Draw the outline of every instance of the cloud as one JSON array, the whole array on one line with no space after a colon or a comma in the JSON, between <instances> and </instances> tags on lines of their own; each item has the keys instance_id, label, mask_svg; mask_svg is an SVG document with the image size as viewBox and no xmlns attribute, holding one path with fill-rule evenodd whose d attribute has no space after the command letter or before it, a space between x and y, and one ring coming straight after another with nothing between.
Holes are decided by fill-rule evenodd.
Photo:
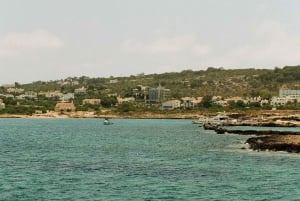
<instances>
[{"instance_id":1,"label":"cloud","mask_svg":"<svg viewBox=\"0 0 300 201\"><path fill-rule=\"evenodd\" d=\"M58 48L62 47L64 43L62 39L52 34L45 31L35 31L28 33L22 32L24 33L16 32L10 32L3 35L0 35L0 56L3 57L7 57L16 55L21 51L31 50L36 49L47 49Z\"/></svg>"},{"instance_id":2,"label":"cloud","mask_svg":"<svg viewBox=\"0 0 300 201\"><path fill-rule=\"evenodd\" d=\"M167 34L162 34L160 35L158 34L153 37L149 39L130 39L123 42L122 48L127 51L137 53L135 52L150 54L172 54L189 53L199 55L205 55L209 53L211 48L209 45L200 42L201 38L196 34L183 34L179 35Z\"/></svg>"},{"instance_id":3,"label":"cloud","mask_svg":"<svg viewBox=\"0 0 300 201\"><path fill-rule=\"evenodd\" d=\"M286 25L276 21L267 20L263 20L251 31L245 42L232 47L228 46L227 52L222 52L217 56L212 54L206 59L206 63L212 65L218 66L233 67L262 67L264 68L269 67L291 65L296 65L300 63L300 59L298 53L300 50L300 35L294 30L290 27Z\"/></svg>"}]
</instances>

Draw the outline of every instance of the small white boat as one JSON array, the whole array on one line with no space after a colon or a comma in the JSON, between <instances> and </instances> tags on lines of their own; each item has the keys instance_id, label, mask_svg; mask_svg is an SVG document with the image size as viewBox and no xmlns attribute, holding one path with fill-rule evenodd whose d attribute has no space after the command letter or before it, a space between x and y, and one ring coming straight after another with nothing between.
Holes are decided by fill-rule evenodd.
<instances>
[{"instance_id":1,"label":"small white boat","mask_svg":"<svg viewBox=\"0 0 300 201\"><path fill-rule=\"evenodd\" d=\"M109 125L114 124L108 120L110 119L105 118L104 122L102 123L105 125Z\"/></svg>"}]
</instances>

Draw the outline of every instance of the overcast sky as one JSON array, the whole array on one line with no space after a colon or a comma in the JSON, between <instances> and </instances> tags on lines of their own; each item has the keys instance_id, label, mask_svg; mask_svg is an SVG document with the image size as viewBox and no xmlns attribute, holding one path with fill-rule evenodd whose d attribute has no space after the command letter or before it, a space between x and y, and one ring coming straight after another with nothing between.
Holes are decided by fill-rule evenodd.
<instances>
[{"instance_id":1,"label":"overcast sky","mask_svg":"<svg viewBox=\"0 0 300 201\"><path fill-rule=\"evenodd\" d=\"M45 81L77 76L102 77L135 75L141 73L149 74L175 71L179 72L186 69L199 70L209 67L240 68L273 68L300 64L300 0L294 0L128 0L0 0L0 84L4 84L17 82L24 83L41 80Z\"/></svg>"}]
</instances>

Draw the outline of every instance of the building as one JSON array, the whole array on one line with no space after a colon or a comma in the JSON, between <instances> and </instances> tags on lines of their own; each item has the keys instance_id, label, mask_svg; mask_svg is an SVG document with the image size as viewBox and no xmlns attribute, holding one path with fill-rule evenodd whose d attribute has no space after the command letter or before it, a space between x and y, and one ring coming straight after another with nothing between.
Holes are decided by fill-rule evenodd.
<instances>
[{"instance_id":1,"label":"building","mask_svg":"<svg viewBox=\"0 0 300 201\"><path fill-rule=\"evenodd\" d=\"M282 106L286 104L287 103L287 99L284 97L273 97L271 100L270 104L273 106Z\"/></svg>"},{"instance_id":2,"label":"building","mask_svg":"<svg viewBox=\"0 0 300 201\"><path fill-rule=\"evenodd\" d=\"M79 88L78 88L74 90L74 93L77 94L86 94L87 88L83 87Z\"/></svg>"},{"instance_id":3,"label":"building","mask_svg":"<svg viewBox=\"0 0 300 201\"><path fill-rule=\"evenodd\" d=\"M18 93L19 94L24 92L24 89L18 88L10 88L6 89L8 93Z\"/></svg>"},{"instance_id":4,"label":"building","mask_svg":"<svg viewBox=\"0 0 300 201\"><path fill-rule=\"evenodd\" d=\"M57 90L57 91L40 92L39 91L38 95L43 96L45 96L47 98L52 98L61 99L63 95L60 91Z\"/></svg>"},{"instance_id":5,"label":"building","mask_svg":"<svg viewBox=\"0 0 300 201\"><path fill-rule=\"evenodd\" d=\"M118 99L117 100L119 104L122 104L124 102L134 102L135 100L135 98L133 97L121 98L120 96L116 98Z\"/></svg>"},{"instance_id":6,"label":"building","mask_svg":"<svg viewBox=\"0 0 300 201\"><path fill-rule=\"evenodd\" d=\"M269 103L273 106L282 106L288 103L289 102L293 102L295 101L300 102L300 90L292 90L286 89L283 89L279 90L279 97L272 97L271 103Z\"/></svg>"},{"instance_id":7,"label":"building","mask_svg":"<svg viewBox=\"0 0 300 201\"><path fill-rule=\"evenodd\" d=\"M22 94L18 96L16 96L16 99L21 99L19 100L26 99L37 99L37 93L32 91L26 91L25 94Z\"/></svg>"},{"instance_id":8,"label":"building","mask_svg":"<svg viewBox=\"0 0 300 201\"><path fill-rule=\"evenodd\" d=\"M76 109L75 105L73 103L67 102L60 102L56 104L55 109L56 112L74 112Z\"/></svg>"},{"instance_id":9,"label":"building","mask_svg":"<svg viewBox=\"0 0 300 201\"><path fill-rule=\"evenodd\" d=\"M181 101L179 100L169 100L171 101L167 101L163 103L162 104L162 109L165 110L172 110L178 108L180 108L181 104Z\"/></svg>"},{"instance_id":10,"label":"building","mask_svg":"<svg viewBox=\"0 0 300 201\"><path fill-rule=\"evenodd\" d=\"M202 99L202 97L196 97L198 98L192 97L185 97L181 98L182 102L183 100L182 107L186 109L191 109L195 107L201 103Z\"/></svg>"},{"instance_id":11,"label":"building","mask_svg":"<svg viewBox=\"0 0 300 201\"><path fill-rule=\"evenodd\" d=\"M69 101L74 99L75 98L74 93L66 93L68 94L63 94L61 98L60 97L61 101Z\"/></svg>"},{"instance_id":12,"label":"building","mask_svg":"<svg viewBox=\"0 0 300 201\"><path fill-rule=\"evenodd\" d=\"M300 90L294 90L284 89L280 89L279 92L279 97L287 97L287 96L291 97L291 96L296 98L300 98Z\"/></svg>"},{"instance_id":13,"label":"building","mask_svg":"<svg viewBox=\"0 0 300 201\"><path fill-rule=\"evenodd\" d=\"M4 104L2 99L0 99L0 109L5 109L5 102Z\"/></svg>"},{"instance_id":14,"label":"building","mask_svg":"<svg viewBox=\"0 0 300 201\"><path fill-rule=\"evenodd\" d=\"M115 80L110 80L109 83L112 84L118 83L118 79L113 79Z\"/></svg>"},{"instance_id":15,"label":"building","mask_svg":"<svg viewBox=\"0 0 300 201\"><path fill-rule=\"evenodd\" d=\"M26 97L29 98L36 99L38 94L36 93L38 92L30 91L26 91L25 94Z\"/></svg>"},{"instance_id":16,"label":"building","mask_svg":"<svg viewBox=\"0 0 300 201\"><path fill-rule=\"evenodd\" d=\"M170 89L166 89L160 85L156 88L153 88L149 89L149 102L156 103L158 103L168 99L170 96Z\"/></svg>"},{"instance_id":17,"label":"building","mask_svg":"<svg viewBox=\"0 0 300 201\"><path fill-rule=\"evenodd\" d=\"M83 101L83 105L87 104L96 105L100 105L101 101L100 99L84 99Z\"/></svg>"},{"instance_id":18,"label":"building","mask_svg":"<svg viewBox=\"0 0 300 201\"><path fill-rule=\"evenodd\" d=\"M227 101L227 103L231 102L235 102L235 103L239 101L246 103L247 103L247 101L241 97L228 97L230 98L226 98L225 101Z\"/></svg>"}]
</instances>

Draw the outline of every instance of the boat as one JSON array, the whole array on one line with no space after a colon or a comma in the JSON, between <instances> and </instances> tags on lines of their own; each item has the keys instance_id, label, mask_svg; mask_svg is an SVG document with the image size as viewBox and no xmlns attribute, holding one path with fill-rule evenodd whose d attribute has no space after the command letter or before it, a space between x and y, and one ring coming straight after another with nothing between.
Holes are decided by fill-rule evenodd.
<instances>
[{"instance_id":1,"label":"boat","mask_svg":"<svg viewBox=\"0 0 300 201\"><path fill-rule=\"evenodd\" d=\"M103 124L105 125L109 125L114 124L107 118L105 118Z\"/></svg>"}]
</instances>

